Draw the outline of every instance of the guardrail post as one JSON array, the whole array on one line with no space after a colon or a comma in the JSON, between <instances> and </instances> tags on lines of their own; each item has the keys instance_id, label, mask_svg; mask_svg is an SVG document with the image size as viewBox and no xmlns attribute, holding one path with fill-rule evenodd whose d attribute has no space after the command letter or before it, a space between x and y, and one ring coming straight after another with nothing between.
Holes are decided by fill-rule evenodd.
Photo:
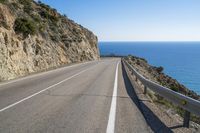
<instances>
[{"instance_id":1,"label":"guardrail post","mask_svg":"<svg viewBox=\"0 0 200 133\"><path fill-rule=\"evenodd\" d=\"M144 85L144 94L147 94L147 86Z\"/></svg>"},{"instance_id":2,"label":"guardrail post","mask_svg":"<svg viewBox=\"0 0 200 133\"><path fill-rule=\"evenodd\" d=\"M185 111L184 117L183 126L189 128L190 114L190 112L189 111Z\"/></svg>"}]
</instances>

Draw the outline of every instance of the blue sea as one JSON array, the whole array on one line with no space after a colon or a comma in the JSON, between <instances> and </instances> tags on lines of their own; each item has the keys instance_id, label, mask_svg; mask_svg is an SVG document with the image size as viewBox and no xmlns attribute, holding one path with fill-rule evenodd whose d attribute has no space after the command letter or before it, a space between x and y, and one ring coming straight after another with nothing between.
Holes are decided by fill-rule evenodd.
<instances>
[{"instance_id":1,"label":"blue sea","mask_svg":"<svg viewBox=\"0 0 200 133\"><path fill-rule=\"evenodd\" d=\"M164 72L170 76L176 79L181 83L185 85L188 88L200 94L200 42L100 42L99 45L101 55L117 54L118 55L128 55L130 54L147 59L148 63L155 66L163 66L164 68Z\"/></svg>"}]
</instances>

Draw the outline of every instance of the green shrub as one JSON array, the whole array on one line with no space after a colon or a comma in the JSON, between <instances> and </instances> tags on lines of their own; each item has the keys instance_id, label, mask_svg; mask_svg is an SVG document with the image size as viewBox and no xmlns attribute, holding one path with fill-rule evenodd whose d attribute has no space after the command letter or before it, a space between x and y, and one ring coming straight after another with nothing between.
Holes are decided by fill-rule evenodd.
<instances>
[{"instance_id":1,"label":"green shrub","mask_svg":"<svg viewBox=\"0 0 200 133\"><path fill-rule=\"evenodd\" d=\"M164 68L160 66L161 67L157 67L156 70L159 74L160 73L163 72Z\"/></svg>"},{"instance_id":2,"label":"green shrub","mask_svg":"<svg viewBox=\"0 0 200 133\"><path fill-rule=\"evenodd\" d=\"M36 22L41 23L42 21L39 15L37 14L32 14L31 16Z\"/></svg>"},{"instance_id":3,"label":"green shrub","mask_svg":"<svg viewBox=\"0 0 200 133\"><path fill-rule=\"evenodd\" d=\"M172 86L169 88L176 92L180 91L179 90L179 88L175 86Z\"/></svg>"},{"instance_id":4,"label":"green shrub","mask_svg":"<svg viewBox=\"0 0 200 133\"><path fill-rule=\"evenodd\" d=\"M191 120L199 124L200 124L200 116L199 116L192 114L191 115Z\"/></svg>"},{"instance_id":5,"label":"green shrub","mask_svg":"<svg viewBox=\"0 0 200 133\"><path fill-rule=\"evenodd\" d=\"M0 0L0 3L4 3L8 1L7 0Z\"/></svg>"},{"instance_id":6,"label":"green shrub","mask_svg":"<svg viewBox=\"0 0 200 133\"><path fill-rule=\"evenodd\" d=\"M44 32L46 28L46 25L44 23L40 23L38 28L39 28L40 33L41 32Z\"/></svg>"},{"instance_id":7,"label":"green shrub","mask_svg":"<svg viewBox=\"0 0 200 133\"><path fill-rule=\"evenodd\" d=\"M58 35L50 35L52 41L57 42L59 42L60 39Z\"/></svg>"},{"instance_id":8,"label":"green shrub","mask_svg":"<svg viewBox=\"0 0 200 133\"><path fill-rule=\"evenodd\" d=\"M29 35L29 34L34 35L32 34L36 34L37 29L37 25L32 21L28 19L24 18L18 18L15 20L14 29L16 33L22 33L25 37Z\"/></svg>"},{"instance_id":9,"label":"green shrub","mask_svg":"<svg viewBox=\"0 0 200 133\"><path fill-rule=\"evenodd\" d=\"M39 3L42 8L48 11L52 10L51 9L50 6L40 2L41 3Z\"/></svg>"},{"instance_id":10,"label":"green shrub","mask_svg":"<svg viewBox=\"0 0 200 133\"><path fill-rule=\"evenodd\" d=\"M32 0L19 0L19 3L25 5L31 5Z\"/></svg>"},{"instance_id":11,"label":"green shrub","mask_svg":"<svg viewBox=\"0 0 200 133\"><path fill-rule=\"evenodd\" d=\"M10 28L6 22L5 21L1 21L3 22L0 22L0 26L2 26L7 29L9 29Z\"/></svg>"},{"instance_id":12,"label":"green shrub","mask_svg":"<svg viewBox=\"0 0 200 133\"><path fill-rule=\"evenodd\" d=\"M59 21L59 18L53 15L52 15L47 11L41 11L40 14L41 17L46 19L52 22L54 25L58 23L57 22Z\"/></svg>"},{"instance_id":13,"label":"green shrub","mask_svg":"<svg viewBox=\"0 0 200 133\"><path fill-rule=\"evenodd\" d=\"M138 59L136 63L138 65L140 65L140 61Z\"/></svg>"},{"instance_id":14,"label":"green shrub","mask_svg":"<svg viewBox=\"0 0 200 133\"><path fill-rule=\"evenodd\" d=\"M57 24L57 23L59 20L59 18L55 16L51 15L50 14L49 19L50 19L52 23Z\"/></svg>"},{"instance_id":15,"label":"green shrub","mask_svg":"<svg viewBox=\"0 0 200 133\"><path fill-rule=\"evenodd\" d=\"M16 3L14 2L9 4L9 8L10 8L12 12L16 12L17 9L19 9L19 5Z\"/></svg>"},{"instance_id":16,"label":"green shrub","mask_svg":"<svg viewBox=\"0 0 200 133\"><path fill-rule=\"evenodd\" d=\"M59 22L59 17L56 16L57 12L57 10L55 9L53 9L49 6L45 4L40 1L38 2L41 8L41 9L40 13L39 13L41 17L46 19L50 22L51 22L55 25L57 25L58 20Z\"/></svg>"},{"instance_id":17,"label":"green shrub","mask_svg":"<svg viewBox=\"0 0 200 133\"><path fill-rule=\"evenodd\" d=\"M44 18L48 19L49 15L47 11L42 11L39 13L42 18Z\"/></svg>"},{"instance_id":18,"label":"green shrub","mask_svg":"<svg viewBox=\"0 0 200 133\"><path fill-rule=\"evenodd\" d=\"M33 13L33 8L29 5L24 5L24 12L28 13L26 14L31 14L32 11Z\"/></svg>"}]
</instances>

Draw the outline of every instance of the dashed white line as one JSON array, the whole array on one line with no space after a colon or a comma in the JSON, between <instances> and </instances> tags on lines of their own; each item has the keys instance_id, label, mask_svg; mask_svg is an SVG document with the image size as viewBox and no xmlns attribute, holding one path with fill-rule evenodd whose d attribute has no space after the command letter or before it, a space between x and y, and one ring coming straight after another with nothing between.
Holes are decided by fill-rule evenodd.
<instances>
[{"instance_id":1,"label":"dashed white line","mask_svg":"<svg viewBox=\"0 0 200 133\"><path fill-rule=\"evenodd\" d=\"M89 68L79 72L76 74L61 81L53 85L49 86L49 87L42 90L27 97L22 99L22 100L16 102L8 106L1 109L0 108L0 112L2 112L6 110L19 104L33 97L46 91L62 83L75 77L92 68L92 67Z\"/></svg>"},{"instance_id":2,"label":"dashed white line","mask_svg":"<svg viewBox=\"0 0 200 133\"><path fill-rule=\"evenodd\" d=\"M115 76L114 87L112 99L110 111L109 118L108 122L107 129L106 133L114 133L115 129L115 120L116 112L117 98L117 94L118 80L118 71L119 61L117 64Z\"/></svg>"},{"instance_id":3,"label":"dashed white line","mask_svg":"<svg viewBox=\"0 0 200 133\"><path fill-rule=\"evenodd\" d=\"M89 62L80 63L68 66L56 69L48 71L35 74L24 77L17 79L12 80L7 82L0 83L0 86L2 86L13 83L27 79L39 76L49 73L56 72L56 71L70 68L75 67L81 65L88 64L93 62L95 61L87 61Z\"/></svg>"}]
</instances>

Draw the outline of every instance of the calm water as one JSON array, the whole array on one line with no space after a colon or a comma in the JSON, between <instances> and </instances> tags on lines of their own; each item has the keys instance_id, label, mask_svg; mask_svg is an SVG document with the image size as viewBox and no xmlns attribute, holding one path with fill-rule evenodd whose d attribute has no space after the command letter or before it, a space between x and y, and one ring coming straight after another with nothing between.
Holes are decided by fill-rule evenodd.
<instances>
[{"instance_id":1,"label":"calm water","mask_svg":"<svg viewBox=\"0 0 200 133\"><path fill-rule=\"evenodd\" d=\"M199 94L200 94L200 42L172 42L168 43L164 42L128 42L130 43L124 42L101 42L99 45L100 49L100 53L103 55L108 54L113 54L126 55L130 54L145 58L147 59L150 64L157 66L163 66L164 68L164 72L176 79L187 87L193 90Z\"/></svg>"}]
</instances>

